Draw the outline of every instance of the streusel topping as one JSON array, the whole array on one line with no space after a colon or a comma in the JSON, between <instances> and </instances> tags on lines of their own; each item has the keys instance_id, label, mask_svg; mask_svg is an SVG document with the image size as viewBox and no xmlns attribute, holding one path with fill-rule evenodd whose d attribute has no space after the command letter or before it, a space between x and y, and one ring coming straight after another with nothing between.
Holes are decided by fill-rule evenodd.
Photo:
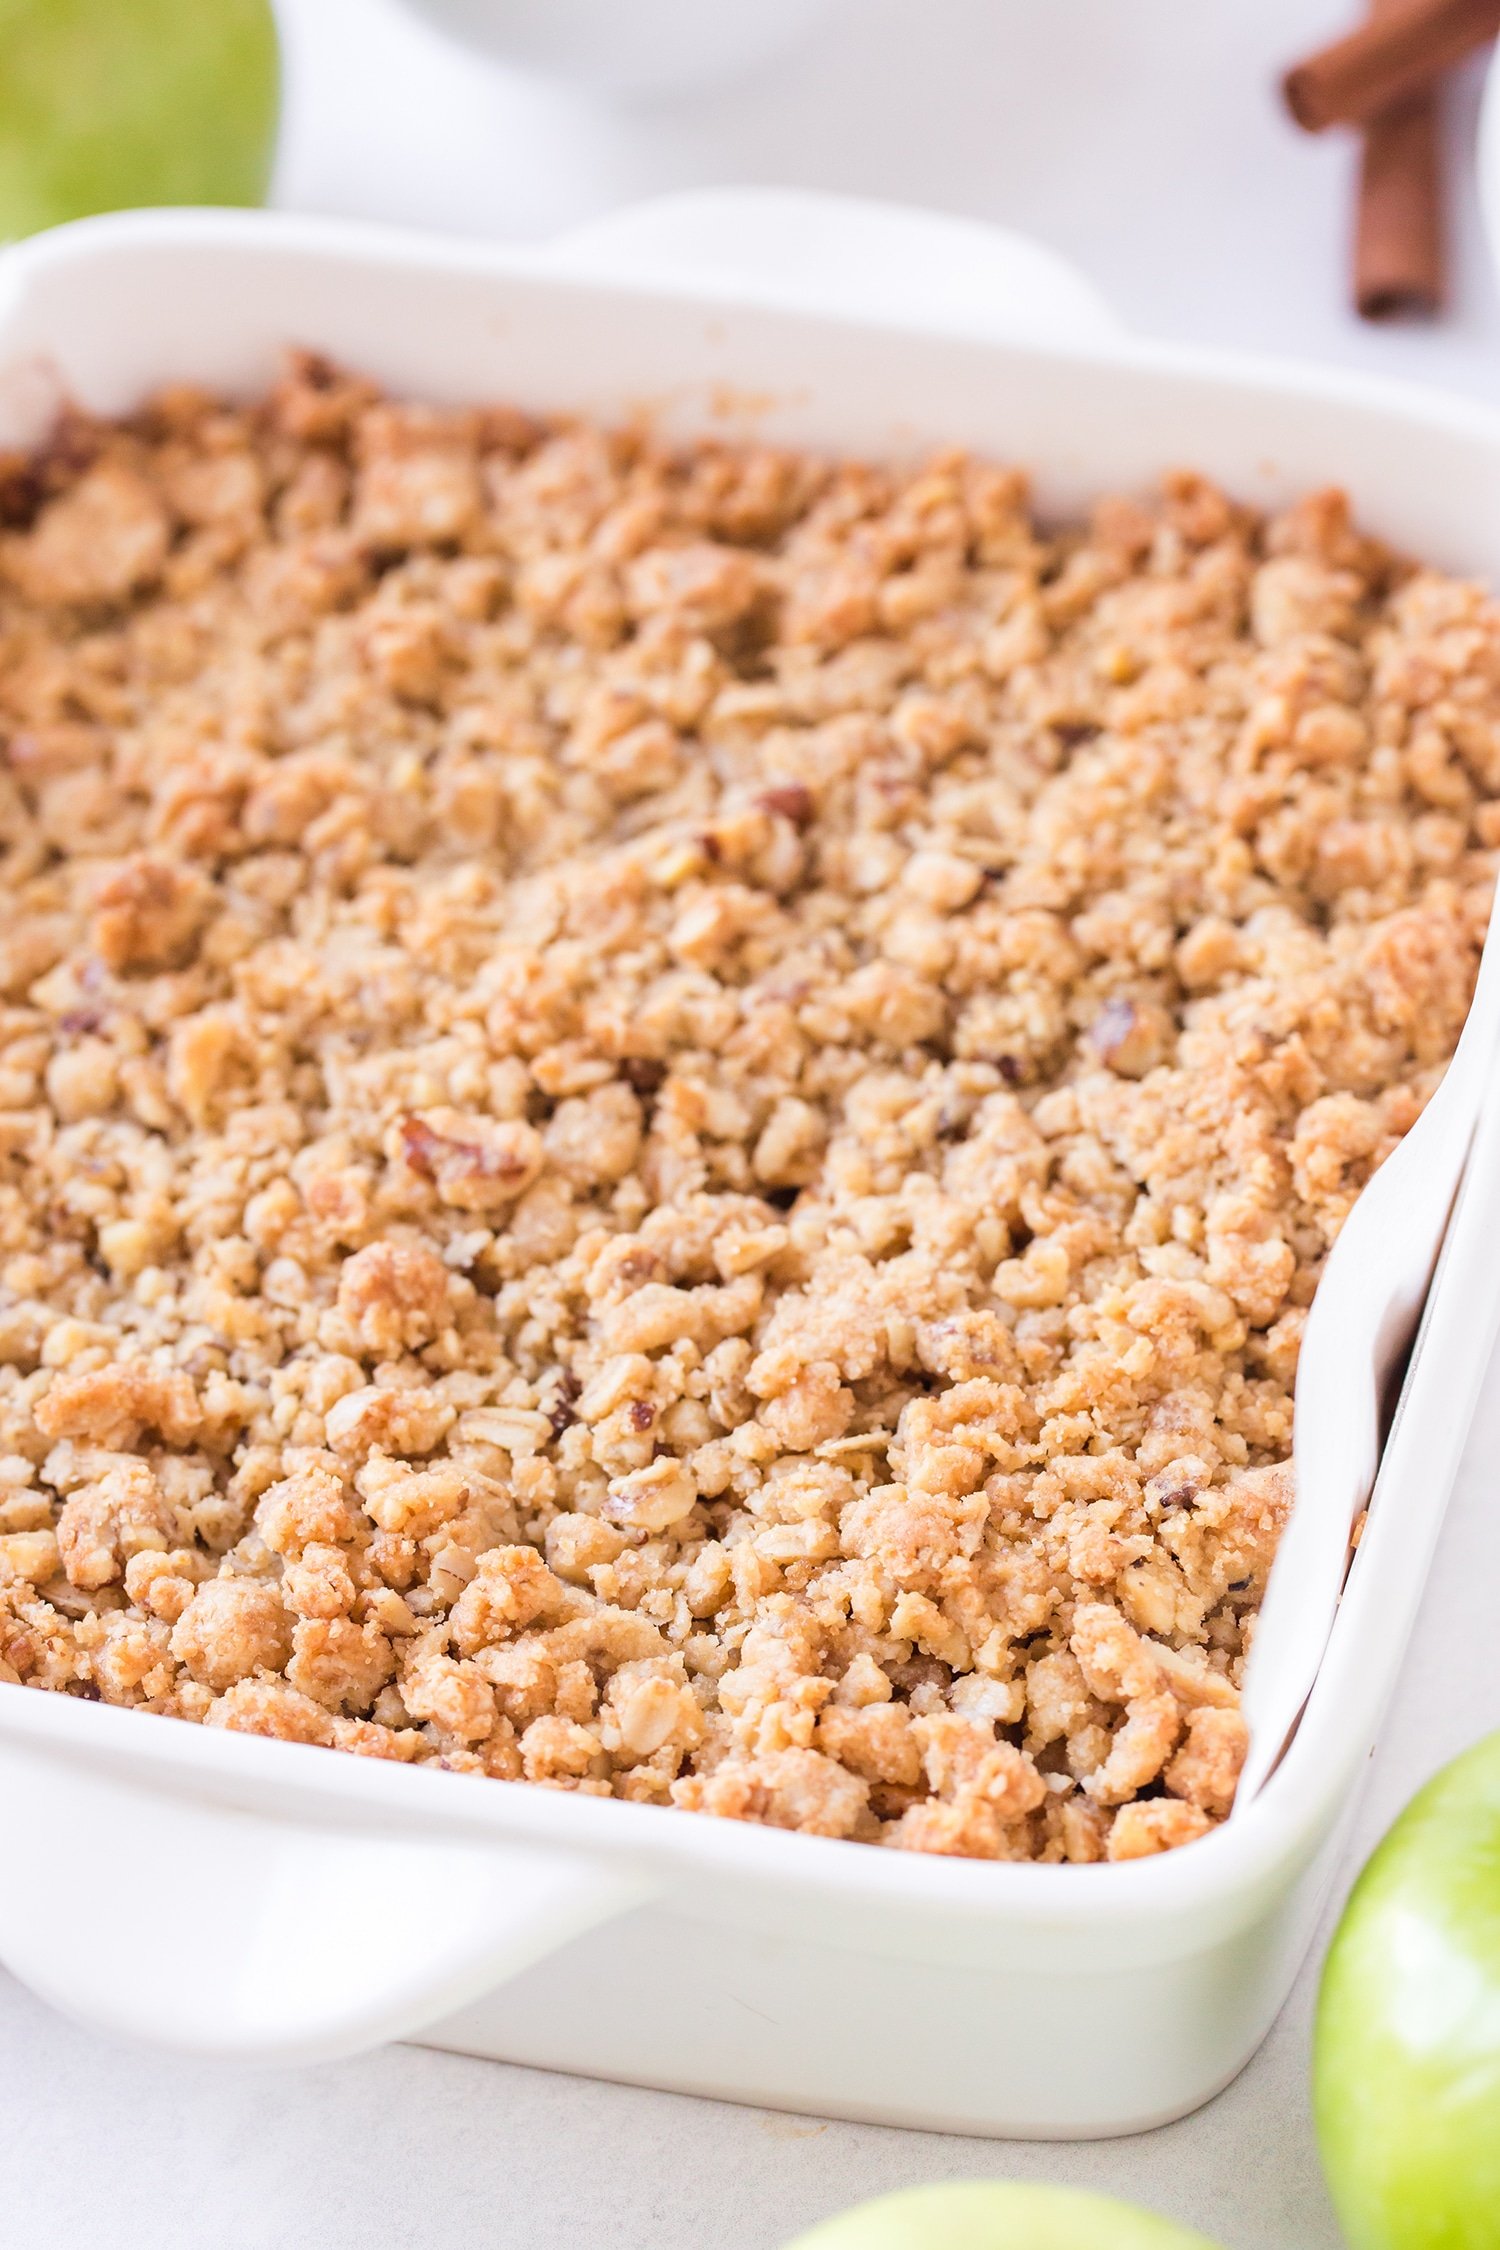
<instances>
[{"instance_id":1,"label":"streusel topping","mask_svg":"<svg viewBox=\"0 0 1500 2250\"><path fill-rule=\"evenodd\" d=\"M300 1742L981 1859L1125 1859L1197 1838L1229 1810L1245 1745L1238 1681L1290 1490L1291 1392L1305 1308L1351 1201L1430 1096L1469 1005L1500 836L1500 618L1478 590L1401 563L1357 532L1336 493L1266 522L1188 475L1058 535L1037 525L1019 475L956 455L907 471L383 402L370 387L306 358L252 410L173 392L127 424L68 421L42 456L0 464L0 1046L0 1678Z\"/></svg>"}]
</instances>

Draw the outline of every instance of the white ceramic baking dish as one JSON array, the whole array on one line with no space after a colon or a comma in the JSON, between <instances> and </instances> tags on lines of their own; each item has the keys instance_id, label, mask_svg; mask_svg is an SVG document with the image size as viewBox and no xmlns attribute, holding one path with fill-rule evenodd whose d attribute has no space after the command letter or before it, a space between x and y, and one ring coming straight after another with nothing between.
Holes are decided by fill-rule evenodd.
<instances>
[{"instance_id":1,"label":"white ceramic baking dish","mask_svg":"<svg viewBox=\"0 0 1500 2250\"><path fill-rule=\"evenodd\" d=\"M978 2133L1077 2136L1139 2129L1191 2109L1235 2075L1271 2024L1305 1948L1410 1626L1499 1314L1500 1104L1481 1112L1500 989L1491 959L1465 1043L1438 1099L1356 1211L1319 1297L1298 1406L1300 1498L1262 1638L1277 1655L1253 1684L1256 1770L1228 1824L1188 1850L1133 1865L1062 1869L952 1862L323 1753L0 1686L0 1956L35 1989L95 2025L206 2053L290 2063L410 2035L474 2053L798 2109ZM885 455L956 441L1032 467L1044 505L1063 508L1185 461L1267 502L1333 479L1350 485L1371 528L1440 564L1500 580L1500 419L1365 381L1138 344L1122 335L1090 288L1034 247L961 223L785 195L692 198L627 214L544 252L501 252L258 214L147 214L86 223L0 257L0 443L40 435L62 395L117 411L169 377L245 391L266 382L288 340L321 347L409 393L618 415L647 403L680 425L753 426L788 440ZM1428 1308L1361 1545L1344 1582L1349 1526L1376 1473L1381 1395L1426 1295ZM1426 1288L1477 1114L1479 1134L1433 1288Z\"/></svg>"}]
</instances>

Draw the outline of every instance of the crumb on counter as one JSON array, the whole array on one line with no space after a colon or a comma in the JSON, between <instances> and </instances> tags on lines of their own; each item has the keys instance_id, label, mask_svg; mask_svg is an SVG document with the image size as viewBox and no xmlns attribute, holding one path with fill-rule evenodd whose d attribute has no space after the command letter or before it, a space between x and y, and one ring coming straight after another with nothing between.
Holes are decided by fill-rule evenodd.
<instances>
[{"instance_id":1,"label":"crumb on counter","mask_svg":"<svg viewBox=\"0 0 1500 2250\"><path fill-rule=\"evenodd\" d=\"M1266 520L1189 474L1059 532L1038 523L1019 474L954 454L905 470L393 402L310 354L245 410L179 389L118 425L71 417L39 455L0 466L0 1678L277 1738L939 1854L1002 1860L1127 1860L1192 1842L1228 1813L1247 1742L1238 1688L1290 1492L1292 1392L1302 1325L1328 1250L1357 1194L1431 1096L1468 1009L1500 845L1500 617L1483 593L1385 552L1326 491Z\"/></svg>"}]
</instances>

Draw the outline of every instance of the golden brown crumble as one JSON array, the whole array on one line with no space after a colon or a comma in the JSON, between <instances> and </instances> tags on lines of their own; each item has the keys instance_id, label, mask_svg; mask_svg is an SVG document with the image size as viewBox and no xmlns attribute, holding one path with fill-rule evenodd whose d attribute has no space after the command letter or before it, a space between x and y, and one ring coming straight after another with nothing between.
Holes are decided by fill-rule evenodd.
<instances>
[{"instance_id":1,"label":"golden brown crumble","mask_svg":"<svg viewBox=\"0 0 1500 2250\"><path fill-rule=\"evenodd\" d=\"M1429 1097L1468 1007L1500 836L1500 619L1476 589L1397 564L1325 493L1265 522L1187 475L1058 536L1037 528L1017 474L955 455L910 472L404 406L309 358L250 411L175 392L120 426L75 421L0 478L0 815L6 902L0 937L0 1678L299 1741L953 1855L1016 1859L1132 1858L1199 1837L1229 1809L1245 1744L1237 1682L1288 1497L1291 1388L1305 1307L1350 1202Z\"/></svg>"}]
</instances>

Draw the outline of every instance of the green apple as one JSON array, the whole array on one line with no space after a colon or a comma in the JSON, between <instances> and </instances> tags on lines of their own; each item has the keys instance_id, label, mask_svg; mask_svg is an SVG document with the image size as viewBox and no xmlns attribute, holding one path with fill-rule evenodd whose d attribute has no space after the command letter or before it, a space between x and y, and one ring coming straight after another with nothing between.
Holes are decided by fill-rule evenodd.
<instances>
[{"instance_id":1,"label":"green apple","mask_svg":"<svg viewBox=\"0 0 1500 2250\"><path fill-rule=\"evenodd\" d=\"M980 2181L915 2188L866 2202L801 2234L785 2250L1215 2250L1205 2237L1117 2199L1061 2188L1017 2183Z\"/></svg>"},{"instance_id":2,"label":"green apple","mask_svg":"<svg viewBox=\"0 0 1500 2250\"><path fill-rule=\"evenodd\" d=\"M1500 2250L1500 1733L1455 1759L1406 1809L1368 1863L1348 1902L1323 1971L1315 2038L1313 2103L1325 2172L1350 2250Z\"/></svg>"},{"instance_id":3,"label":"green apple","mask_svg":"<svg viewBox=\"0 0 1500 2250\"><path fill-rule=\"evenodd\" d=\"M265 194L275 136L279 73L275 29L267 0L0 0L0 241L98 211L140 205L261 202Z\"/></svg>"}]
</instances>

